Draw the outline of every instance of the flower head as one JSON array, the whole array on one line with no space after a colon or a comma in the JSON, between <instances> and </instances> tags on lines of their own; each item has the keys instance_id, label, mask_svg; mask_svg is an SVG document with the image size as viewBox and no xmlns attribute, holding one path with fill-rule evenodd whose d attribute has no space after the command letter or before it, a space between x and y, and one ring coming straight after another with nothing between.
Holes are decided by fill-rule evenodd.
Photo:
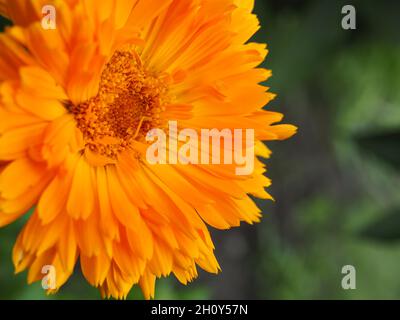
<instances>
[{"instance_id":1,"label":"flower head","mask_svg":"<svg viewBox=\"0 0 400 320\"><path fill-rule=\"evenodd\" d=\"M222 229L260 221L260 212L249 196L272 199L265 189L271 183L264 175L265 167L257 157L269 158L270 152L261 141L286 139L295 133L295 126L274 124L282 120L283 115L262 109L274 97L261 83L270 76L270 71L258 67L267 55L266 45L247 42L260 26L253 12L253 0L45 0L0 0L0 11L14 22L0 37L0 227L9 224L34 207L34 211L17 239L13 253L13 260L17 273L27 269L29 283L43 279L42 266L53 265L57 273L55 287L48 290L54 293L69 279L79 259L83 274L91 285L98 287L104 297L125 298L134 284L139 284L146 298L154 297L155 279L172 274L184 285L197 276L197 267L216 274L219 268L207 225ZM145 136L151 129L166 128L168 121L177 121L179 128L206 129L255 129L255 172L246 176L236 176L234 164L150 164L145 157L149 144ZM42 28L42 6L51 4L57 11L56 29Z\"/></svg>"}]
</instances>

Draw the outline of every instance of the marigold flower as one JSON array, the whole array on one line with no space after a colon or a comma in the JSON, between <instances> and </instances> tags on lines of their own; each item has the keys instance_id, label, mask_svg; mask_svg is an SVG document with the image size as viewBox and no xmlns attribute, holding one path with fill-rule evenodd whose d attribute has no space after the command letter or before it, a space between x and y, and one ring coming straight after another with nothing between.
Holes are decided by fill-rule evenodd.
<instances>
[{"instance_id":1,"label":"marigold flower","mask_svg":"<svg viewBox=\"0 0 400 320\"><path fill-rule=\"evenodd\" d=\"M91 285L99 288L103 297L126 298L133 285L139 284L146 298L154 297L156 278L165 277L173 273L181 283L186 284L197 277L197 266L213 274L220 271L207 225L221 230L239 226L241 222L254 223L259 221L261 214L249 195L264 199L272 199L265 189L271 183L264 175L265 167L258 157L268 158L271 152L261 141L286 139L296 132L295 126L274 124L282 120L281 114L262 109L274 96L261 83L271 75L270 71L258 67L268 53L265 44L247 43L260 26L253 12L253 0L0 0L0 12L14 22L0 37L0 226L5 226L35 208L17 240L13 252L16 273L28 269L28 283L42 280L42 266L53 265L57 273L56 287L48 290L54 293L69 279L79 259L83 274ZM146 133L153 128L164 128L169 120L177 121L180 128L232 128L254 129L256 158L253 175L237 176L233 164L186 165L150 165L146 159ZM56 29L45 30L42 26L42 6L51 4L57 11Z\"/></svg>"}]
</instances>

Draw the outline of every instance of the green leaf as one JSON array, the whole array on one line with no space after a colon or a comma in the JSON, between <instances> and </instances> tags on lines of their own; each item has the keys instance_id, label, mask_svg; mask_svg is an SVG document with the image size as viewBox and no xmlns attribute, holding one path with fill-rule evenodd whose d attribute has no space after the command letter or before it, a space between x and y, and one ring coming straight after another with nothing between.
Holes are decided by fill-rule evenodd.
<instances>
[{"instance_id":1,"label":"green leaf","mask_svg":"<svg viewBox=\"0 0 400 320\"><path fill-rule=\"evenodd\" d=\"M373 240L383 242L396 242L400 240L400 207L399 209L393 210L381 217L379 219L368 226L360 233L362 237Z\"/></svg>"},{"instance_id":2,"label":"green leaf","mask_svg":"<svg viewBox=\"0 0 400 320\"><path fill-rule=\"evenodd\" d=\"M392 166L397 169L400 169L400 130L396 131L377 133L369 135L363 135L356 138L357 143L360 148L364 151L374 156Z\"/></svg>"}]
</instances>

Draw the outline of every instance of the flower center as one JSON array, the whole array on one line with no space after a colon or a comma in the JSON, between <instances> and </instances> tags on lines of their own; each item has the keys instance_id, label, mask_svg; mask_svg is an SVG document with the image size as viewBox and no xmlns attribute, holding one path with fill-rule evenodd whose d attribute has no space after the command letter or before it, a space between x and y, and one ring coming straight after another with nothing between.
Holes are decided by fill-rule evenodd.
<instances>
[{"instance_id":1,"label":"flower center","mask_svg":"<svg viewBox=\"0 0 400 320\"><path fill-rule=\"evenodd\" d=\"M98 94L89 100L71 108L77 122L78 128L82 131L86 147L95 153L112 158L116 158L118 154L129 146L132 141L143 141L148 131L160 125L160 114L164 111L168 92L167 83L162 77L158 77L145 69L133 47L129 47L115 52L102 73Z\"/></svg>"}]
</instances>

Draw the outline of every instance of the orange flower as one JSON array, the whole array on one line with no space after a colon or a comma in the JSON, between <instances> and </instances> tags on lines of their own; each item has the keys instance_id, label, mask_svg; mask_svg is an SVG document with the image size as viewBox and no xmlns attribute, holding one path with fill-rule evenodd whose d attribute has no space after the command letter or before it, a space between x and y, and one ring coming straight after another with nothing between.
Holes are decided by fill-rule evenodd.
<instances>
[{"instance_id":1,"label":"orange flower","mask_svg":"<svg viewBox=\"0 0 400 320\"><path fill-rule=\"evenodd\" d=\"M34 212L19 236L13 251L13 259L17 273L29 268L28 283L43 279L42 266L53 265L56 271L56 287L48 290L54 293L68 280L79 258L83 274L90 284L100 289L103 297L125 298L134 284L139 284L146 298L154 297L155 279L173 274L185 285L197 276L197 266L216 274L219 270L207 224L220 230L260 220L260 211L248 196L271 199L265 188L271 184L264 174L264 164L256 157L254 173L247 176L235 175L235 165L175 165L149 164L146 158L146 133L151 129L165 127L169 120L177 121L180 128L232 128L254 129L256 138L255 150L257 155L268 159L270 152L261 141L286 139L295 133L295 126L274 124L282 120L283 115L262 109L274 96L260 84L270 76L270 71L257 67L267 55L266 45L247 42L258 29L258 19L251 13L255 1L247 0L36 0L0 0L0 11L14 22L0 37L0 227L9 224L35 206ZM45 30L42 26L42 5L54 5L57 15L56 30Z\"/></svg>"}]
</instances>

